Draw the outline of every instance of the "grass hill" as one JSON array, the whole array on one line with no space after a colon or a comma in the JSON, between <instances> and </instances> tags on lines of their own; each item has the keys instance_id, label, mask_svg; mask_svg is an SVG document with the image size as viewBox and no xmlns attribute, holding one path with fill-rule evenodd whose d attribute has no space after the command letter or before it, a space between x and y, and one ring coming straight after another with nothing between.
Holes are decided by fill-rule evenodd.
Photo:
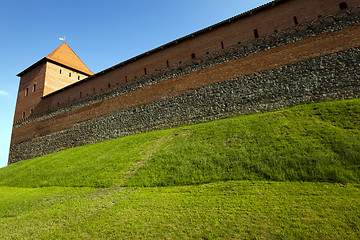
<instances>
[{"instance_id":1,"label":"grass hill","mask_svg":"<svg viewBox=\"0 0 360 240\"><path fill-rule=\"evenodd\" d=\"M39 158L23 161L0 169L0 239L121 239L156 238L165 239L190 238L223 239L235 238L246 239L260 238L271 239L331 239L357 239L360 235L360 99L302 105L280 111L233 117L211 122L140 134L67 150Z\"/></svg>"}]
</instances>

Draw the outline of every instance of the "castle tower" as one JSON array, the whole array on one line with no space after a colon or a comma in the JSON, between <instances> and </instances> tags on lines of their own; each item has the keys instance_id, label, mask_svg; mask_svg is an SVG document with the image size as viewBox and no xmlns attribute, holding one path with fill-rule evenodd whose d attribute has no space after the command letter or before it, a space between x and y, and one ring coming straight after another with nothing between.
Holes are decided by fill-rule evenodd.
<instances>
[{"instance_id":1,"label":"castle tower","mask_svg":"<svg viewBox=\"0 0 360 240\"><path fill-rule=\"evenodd\" d=\"M60 46L47 56L42 59L20 73L16 76L20 77L20 82L16 106L14 120L15 123L36 115L45 111L46 110L39 107L42 97L52 93L69 85L79 81L93 74L73 51L64 41Z\"/></svg>"}]
</instances>

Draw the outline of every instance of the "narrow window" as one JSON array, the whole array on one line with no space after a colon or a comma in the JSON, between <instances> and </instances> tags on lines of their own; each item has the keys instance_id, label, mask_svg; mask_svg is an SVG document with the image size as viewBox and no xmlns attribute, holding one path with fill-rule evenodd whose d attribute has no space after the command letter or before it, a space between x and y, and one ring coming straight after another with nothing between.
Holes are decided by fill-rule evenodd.
<instances>
[{"instance_id":1,"label":"narrow window","mask_svg":"<svg viewBox=\"0 0 360 240\"><path fill-rule=\"evenodd\" d=\"M191 56L192 59L195 59L195 53L192 53Z\"/></svg>"},{"instance_id":2,"label":"narrow window","mask_svg":"<svg viewBox=\"0 0 360 240\"><path fill-rule=\"evenodd\" d=\"M296 16L293 17L293 18L295 25L298 25L298 21Z\"/></svg>"},{"instance_id":3,"label":"narrow window","mask_svg":"<svg viewBox=\"0 0 360 240\"><path fill-rule=\"evenodd\" d=\"M59 108L60 103L58 101L57 105Z\"/></svg>"},{"instance_id":4,"label":"narrow window","mask_svg":"<svg viewBox=\"0 0 360 240\"><path fill-rule=\"evenodd\" d=\"M36 90L36 84L34 84L33 87L33 92L37 91Z\"/></svg>"},{"instance_id":5,"label":"narrow window","mask_svg":"<svg viewBox=\"0 0 360 240\"><path fill-rule=\"evenodd\" d=\"M179 65L181 62L182 61L179 61Z\"/></svg>"},{"instance_id":6,"label":"narrow window","mask_svg":"<svg viewBox=\"0 0 360 240\"><path fill-rule=\"evenodd\" d=\"M80 76L78 76L78 80L80 80Z\"/></svg>"},{"instance_id":7,"label":"narrow window","mask_svg":"<svg viewBox=\"0 0 360 240\"><path fill-rule=\"evenodd\" d=\"M318 15L318 18L321 18L322 16L323 15Z\"/></svg>"},{"instance_id":8,"label":"narrow window","mask_svg":"<svg viewBox=\"0 0 360 240\"><path fill-rule=\"evenodd\" d=\"M69 77L71 77L71 73L69 73Z\"/></svg>"},{"instance_id":9,"label":"narrow window","mask_svg":"<svg viewBox=\"0 0 360 240\"><path fill-rule=\"evenodd\" d=\"M108 85L108 88L112 87L111 86L110 82Z\"/></svg>"},{"instance_id":10,"label":"narrow window","mask_svg":"<svg viewBox=\"0 0 360 240\"><path fill-rule=\"evenodd\" d=\"M169 61L167 61L167 67L169 67Z\"/></svg>"},{"instance_id":11,"label":"narrow window","mask_svg":"<svg viewBox=\"0 0 360 240\"><path fill-rule=\"evenodd\" d=\"M147 75L147 70L148 69L144 68L144 74Z\"/></svg>"},{"instance_id":12,"label":"narrow window","mask_svg":"<svg viewBox=\"0 0 360 240\"><path fill-rule=\"evenodd\" d=\"M33 113L33 109L30 110L30 115L34 114Z\"/></svg>"},{"instance_id":13,"label":"narrow window","mask_svg":"<svg viewBox=\"0 0 360 240\"><path fill-rule=\"evenodd\" d=\"M25 92L25 96L28 96L28 88L26 88Z\"/></svg>"},{"instance_id":14,"label":"narrow window","mask_svg":"<svg viewBox=\"0 0 360 240\"><path fill-rule=\"evenodd\" d=\"M341 2L339 5L340 10L344 10L348 8L348 6L346 2Z\"/></svg>"},{"instance_id":15,"label":"narrow window","mask_svg":"<svg viewBox=\"0 0 360 240\"><path fill-rule=\"evenodd\" d=\"M222 40L221 43L221 48L224 49L224 44Z\"/></svg>"},{"instance_id":16,"label":"narrow window","mask_svg":"<svg viewBox=\"0 0 360 240\"><path fill-rule=\"evenodd\" d=\"M207 56L209 53L210 52L206 52Z\"/></svg>"},{"instance_id":17,"label":"narrow window","mask_svg":"<svg viewBox=\"0 0 360 240\"><path fill-rule=\"evenodd\" d=\"M60 74L62 74L62 70L60 68Z\"/></svg>"},{"instance_id":18,"label":"narrow window","mask_svg":"<svg viewBox=\"0 0 360 240\"><path fill-rule=\"evenodd\" d=\"M254 36L255 38L259 38L258 30L256 29L254 29Z\"/></svg>"},{"instance_id":19,"label":"narrow window","mask_svg":"<svg viewBox=\"0 0 360 240\"><path fill-rule=\"evenodd\" d=\"M82 92L80 92L80 98L82 98Z\"/></svg>"},{"instance_id":20,"label":"narrow window","mask_svg":"<svg viewBox=\"0 0 360 240\"><path fill-rule=\"evenodd\" d=\"M25 117L25 112L23 112L22 115L22 119L26 118Z\"/></svg>"},{"instance_id":21,"label":"narrow window","mask_svg":"<svg viewBox=\"0 0 360 240\"><path fill-rule=\"evenodd\" d=\"M128 80L127 76L125 76L125 82L129 81Z\"/></svg>"}]
</instances>

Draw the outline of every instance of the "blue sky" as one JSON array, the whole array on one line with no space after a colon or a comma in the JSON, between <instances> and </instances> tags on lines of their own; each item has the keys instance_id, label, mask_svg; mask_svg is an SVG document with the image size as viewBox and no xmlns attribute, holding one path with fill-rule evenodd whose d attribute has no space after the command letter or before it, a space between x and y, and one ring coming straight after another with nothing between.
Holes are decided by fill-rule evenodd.
<instances>
[{"instance_id":1,"label":"blue sky","mask_svg":"<svg viewBox=\"0 0 360 240\"><path fill-rule=\"evenodd\" d=\"M19 82L17 74L50 53L62 43L58 38L65 36L68 44L90 69L95 73L105 69L147 51L236 15L254 8L270 1L268 0L183 0L179 1L159 0L146 1L142 0L123 1L119 0L70 0L54 1L26 0L0 0L0 101L2 114L0 120L0 168L7 165L13 118Z\"/></svg>"}]
</instances>

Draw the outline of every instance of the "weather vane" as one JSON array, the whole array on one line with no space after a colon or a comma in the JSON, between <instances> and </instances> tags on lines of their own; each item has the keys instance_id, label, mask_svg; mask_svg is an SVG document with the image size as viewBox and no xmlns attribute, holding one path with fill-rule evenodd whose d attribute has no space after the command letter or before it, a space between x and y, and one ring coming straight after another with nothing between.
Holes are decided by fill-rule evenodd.
<instances>
[{"instance_id":1,"label":"weather vane","mask_svg":"<svg viewBox=\"0 0 360 240\"><path fill-rule=\"evenodd\" d=\"M63 38L60 38L58 39L64 42L66 41L66 37L64 36Z\"/></svg>"}]
</instances>

